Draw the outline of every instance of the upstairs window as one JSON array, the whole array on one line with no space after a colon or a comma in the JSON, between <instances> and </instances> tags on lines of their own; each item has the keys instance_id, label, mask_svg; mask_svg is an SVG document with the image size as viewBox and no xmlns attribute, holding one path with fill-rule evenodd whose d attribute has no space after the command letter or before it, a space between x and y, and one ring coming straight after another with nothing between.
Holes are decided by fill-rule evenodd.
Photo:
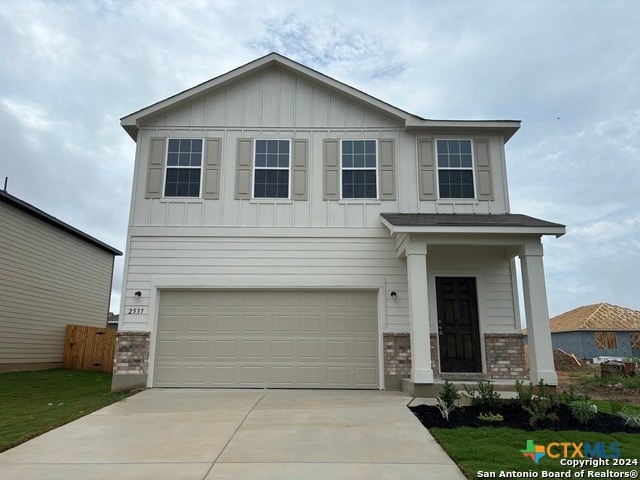
<instances>
[{"instance_id":1,"label":"upstairs window","mask_svg":"<svg viewBox=\"0 0 640 480\"><path fill-rule=\"evenodd\" d=\"M202 163L203 139L168 139L164 197L200 197L201 193L201 177Z\"/></svg>"},{"instance_id":2,"label":"upstairs window","mask_svg":"<svg viewBox=\"0 0 640 480\"><path fill-rule=\"evenodd\" d=\"M254 181L253 198L289 198L290 145L290 140L255 140L254 159Z\"/></svg>"},{"instance_id":3,"label":"upstairs window","mask_svg":"<svg viewBox=\"0 0 640 480\"><path fill-rule=\"evenodd\" d=\"M437 140L438 192L439 190L439 198L447 199L451 198L460 199L471 199L475 198L473 162L472 151L472 144L471 140Z\"/></svg>"},{"instance_id":4,"label":"upstairs window","mask_svg":"<svg viewBox=\"0 0 640 480\"><path fill-rule=\"evenodd\" d=\"M348 199L353 198L377 198L377 146L375 140L342 140L341 144L342 194L342 198Z\"/></svg>"}]
</instances>

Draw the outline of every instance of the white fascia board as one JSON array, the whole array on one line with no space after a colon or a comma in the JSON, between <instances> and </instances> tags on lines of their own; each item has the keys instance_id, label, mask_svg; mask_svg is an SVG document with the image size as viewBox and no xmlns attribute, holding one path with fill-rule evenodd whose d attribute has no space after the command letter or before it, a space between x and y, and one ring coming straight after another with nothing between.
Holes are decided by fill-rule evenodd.
<instances>
[{"instance_id":1,"label":"white fascia board","mask_svg":"<svg viewBox=\"0 0 640 480\"><path fill-rule=\"evenodd\" d=\"M130 114L121 118L121 126L131 134L131 130L136 129L140 125L146 123L165 109L173 109L179 107L181 103L186 103L219 87L230 81L237 80L252 71L260 69L270 63L274 62L274 57L272 53L268 55L195 86Z\"/></svg>"},{"instance_id":2,"label":"white fascia board","mask_svg":"<svg viewBox=\"0 0 640 480\"><path fill-rule=\"evenodd\" d=\"M411 234L514 234L519 235L523 234L528 235L553 235L560 237L566 233L565 227L523 227L501 226L404 226L395 226L382 219L382 221L390 230L392 234L398 234L402 233Z\"/></svg>"},{"instance_id":3,"label":"white fascia board","mask_svg":"<svg viewBox=\"0 0 640 480\"><path fill-rule=\"evenodd\" d=\"M436 132L449 133L453 130L458 131L467 131L471 133L494 132L498 132L503 134L505 138L505 144L517 131L521 125L520 120L436 120L422 119L412 115L405 123L406 130L415 131L425 130L431 132Z\"/></svg>"},{"instance_id":4,"label":"white fascia board","mask_svg":"<svg viewBox=\"0 0 640 480\"><path fill-rule=\"evenodd\" d=\"M380 219L384 226L390 231L390 235L392 235L396 233L394 225L392 224L382 216L380 216Z\"/></svg>"}]
</instances>

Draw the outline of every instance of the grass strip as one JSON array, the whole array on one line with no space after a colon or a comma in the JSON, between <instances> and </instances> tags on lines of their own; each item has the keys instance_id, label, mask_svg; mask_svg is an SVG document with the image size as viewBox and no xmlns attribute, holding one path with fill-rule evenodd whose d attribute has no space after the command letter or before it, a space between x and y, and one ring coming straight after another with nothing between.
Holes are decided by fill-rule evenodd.
<instances>
[{"instance_id":1,"label":"grass strip","mask_svg":"<svg viewBox=\"0 0 640 480\"><path fill-rule=\"evenodd\" d=\"M29 372L12 372L0 373L0 452L6 450L55 428L130 396L134 391L111 393L111 373L60 369Z\"/></svg>"},{"instance_id":2,"label":"grass strip","mask_svg":"<svg viewBox=\"0 0 640 480\"><path fill-rule=\"evenodd\" d=\"M542 478L542 471L551 472L561 472L572 471L571 478L575 477L572 473L580 469L560 465L560 458L542 457L536 465L530 458L524 457L521 451L526 448L527 440L532 439L536 445L546 445L552 442L589 443L604 442L608 454L613 453L607 447L613 442L620 442L620 458L636 459L640 458L640 436L632 434L604 434L595 432L565 431L558 432L549 430L529 431L499 427L489 427L479 428L463 427L454 429L443 429L435 428L428 430L447 453L459 466L468 479L489 478L478 474L478 472L496 472L495 478L500 478L500 471L538 472L537 478ZM606 468L612 471L624 471L639 470L639 466L612 466L596 469L601 471ZM556 447L553 452L562 453L562 447ZM569 455L573 453L573 448L569 447Z\"/></svg>"}]
</instances>

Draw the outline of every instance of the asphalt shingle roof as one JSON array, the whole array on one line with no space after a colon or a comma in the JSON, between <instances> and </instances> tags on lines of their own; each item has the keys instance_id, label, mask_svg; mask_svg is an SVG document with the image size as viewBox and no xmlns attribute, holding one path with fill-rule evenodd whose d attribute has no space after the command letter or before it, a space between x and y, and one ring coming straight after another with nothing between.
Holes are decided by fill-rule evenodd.
<instances>
[{"instance_id":1,"label":"asphalt shingle roof","mask_svg":"<svg viewBox=\"0 0 640 480\"><path fill-rule=\"evenodd\" d=\"M496 226L501 227L505 226L528 227L565 227L563 225L520 214L429 214L407 213L382 213L381 216L394 226L413 226L411 227L430 226Z\"/></svg>"}]
</instances>

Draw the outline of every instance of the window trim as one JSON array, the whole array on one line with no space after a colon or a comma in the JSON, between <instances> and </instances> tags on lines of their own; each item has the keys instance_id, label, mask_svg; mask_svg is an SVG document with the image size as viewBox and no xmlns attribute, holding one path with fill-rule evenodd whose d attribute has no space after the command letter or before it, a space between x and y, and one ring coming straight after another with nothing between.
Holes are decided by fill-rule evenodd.
<instances>
[{"instance_id":1,"label":"window trim","mask_svg":"<svg viewBox=\"0 0 640 480\"><path fill-rule=\"evenodd\" d=\"M252 158L251 165L252 169L251 174L251 191L250 200L262 201L263 202L292 200L291 195L292 174L291 176L293 155L292 148L293 141L289 138L253 138L252 149ZM288 166L286 169L288 173L288 190L287 197L255 197L255 183L256 161L256 141L287 141L289 144L289 159ZM279 167L259 167L259 169L270 170L285 170L285 168Z\"/></svg>"},{"instance_id":2,"label":"window trim","mask_svg":"<svg viewBox=\"0 0 640 480\"><path fill-rule=\"evenodd\" d=\"M204 137L198 137L194 138L188 137L166 137L165 143L164 164L162 191L162 199L203 199L203 186L204 180L203 169L204 169L206 154L205 156L206 140ZM177 168L192 169L194 170L198 168L200 169L200 173L199 192L198 196L166 196L166 180L168 168ZM170 140L202 140L201 161L200 167L186 166L168 166L168 153Z\"/></svg>"},{"instance_id":3,"label":"window trim","mask_svg":"<svg viewBox=\"0 0 640 480\"><path fill-rule=\"evenodd\" d=\"M450 202L477 202L477 184L475 158L475 154L474 149L475 143L473 138L434 138L434 161L436 172L436 187L437 201ZM471 169L473 182L473 197L441 197L440 190L440 170L457 170L462 171ZM440 167L438 160L438 141L469 141L471 145L471 167Z\"/></svg>"},{"instance_id":4,"label":"window trim","mask_svg":"<svg viewBox=\"0 0 640 480\"><path fill-rule=\"evenodd\" d=\"M339 200L346 202L355 202L359 203L366 202L379 201L379 143L377 138L339 138L339 156L338 160L339 164ZM374 170L376 178L376 197L359 197L345 198L343 195L343 155L342 157L343 149L343 141L363 141L361 142L371 141L375 141L376 154L375 158L376 164L374 168L356 167L348 168L346 169L352 171L359 170L363 171Z\"/></svg>"}]
</instances>

